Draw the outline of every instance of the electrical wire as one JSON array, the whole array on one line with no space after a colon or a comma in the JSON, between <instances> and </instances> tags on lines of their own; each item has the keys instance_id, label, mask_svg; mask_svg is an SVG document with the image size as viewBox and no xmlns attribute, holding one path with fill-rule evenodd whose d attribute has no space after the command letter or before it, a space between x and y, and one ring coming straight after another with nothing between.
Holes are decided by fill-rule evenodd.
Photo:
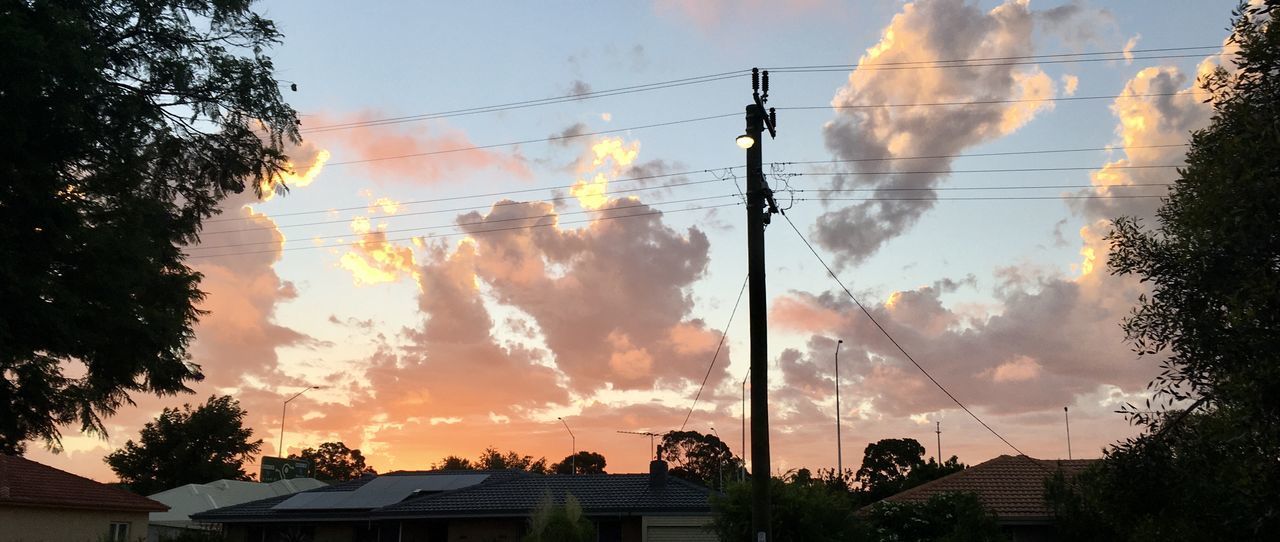
<instances>
[{"instance_id":1,"label":"electrical wire","mask_svg":"<svg viewBox=\"0 0 1280 542\"><path fill-rule=\"evenodd\" d=\"M1067 96L1059 97L961 101L943 102L932 102L889 104L865 104L781 107L775 108L780 111L791 110L838 110L925 107L966 106L977 105L992 105L1022 103L1057 102L1086 101L1110 99L1133 99L1159 97L1167 97L1180 95L1197 96L1212 96L1212 93L1191 91L1192 92L1176 92L1133 94L1079 96Z\"/></svg>"},{"instance_id":2,"label":"electrical wire","mask_svg":"<svg viewBox=\"0 0 1280 542\"><path fill-rule=\"evenodd\" d=\"M1037 60L1002 62L988 62L941 64L899 66L878 64L866 65L848 65L844 67L792 69L788 68L770 69L771 73L808 73L841 72L853 70L855 74L873 71L886 71L920 69L939 69L1028 65L1078 63L1120 61L1128 63L1136 61L1194 58L1202 58L1206 56L1222 56L1230 53L1200 54L1167 55L1125 56L1102 58L1064 59L1054 60Z\"/></svg>"},{"instance_id":3,"label":"electrical wire","mask_svg":"<svg viewBox=\"0 0 1280 542\"><path fill-rule=\"evenodd\" d=\"M807 238L795 225L788 215L782 213L783 217L832 278L855 304L891 343L937 387L957 405L990 432L1020 455L1025 456L1027 455L984 421L980 417L961 402L909 354L900 344L877 320L870 312L843 283L812 245Z\"/></svg>"},{"instance_id":4,"label":"electrical wire","mask_svg":"<svg viewBox=\"0 0 1280 542\"><path fill-rule=\"evenodd\" d=\"M452 233L432 236L431 239L442 239L460 236L467 236L546 227L554 227L565 225L591 223L610 220L659 215L743 205L738 202L724 204L690 207L681 209L661 210L624 215L594 218L581 220L499 228ZM214 254L188 255L186 259L203 259L230 256L239 256L261 254L275 254L288 251L309 250L332 247L321 246L283 247L278 249ZM385 243L411 241L416 237L404 237L381 240Z\"/></svg>"},{"instance_id":5,"label":"electrical wire","mask_svg":"<svg viewBox=\"0 0 1280 542\"><path fill-rule=\"evenodd\" d=\"M1153 199L1167 197L1166 195L1055 195L1053 196L976 196L970 197L966 196L946 197L885 197L879 198L875 197L861 198L796 198L795 201L843 201L858 202L881 201L1001 201L1030 200L1084 200L1107 199Z\"/></svg>"},{"instance_id":6,"label":"electrical wire","mask_svg":"<svg viewBox=\"0 0 1280 542\"><path fill-rule=\"evenodd\" d=\"M741 288L730 314L728 321L722 331L721 337L697 393L681 426L680 431L684 431L692 413L694 410L707 381L726 339L728 330L731 325L748 283L749 274L744 280Z\"/></svg>"},{"instance_id":7,"label":"electrical wire","mask_svg":"<svg viewBox=\"0 0 1280 542\"><path fill-rule=\"evenodd\" d=\"M1221 45L1208 45L1206 46L1196 46L1137 49L1071 53L976 58L958 59L949 59L926 61L903 61L879 63L876 65L895 66L940 63L957 63L983 61L998 61L1059 58L1090 56L1145 53L1219 49ZM860 66L857 64L830 64L826 65L790 66L769 67L763 69L774 70L818 69L827 68L854 68Z\"/></svg>"},{"instance_id":8,"label":"electrical wire","mask_svg":"<svg viewBox=\"0 0 1280 542\"><path fill-rule=\"evenodd\" d=\"M1098 147L1012 151L977 153L899 157L888 157L841 159L775 162L782 165L808 165L817 164L840 163L872 162L929 159L1009 156L1046 154L1090 152L1101 152L1118 150L1114 147ZM1123 149L1145 149L1183 147L1190 147L1189 142L1179 144L1141 145L1132 145L1123 147Z\"/></svg>"},{"instance_id":9,"label":"electrical wire","mask_svg":"<svg viewBox=\"0 0 1280 542\"><path fill-rule=\"evenodd\" d=\"M647 203L638 202L633 204L621 205L604 209L586 210L516 217L485 219L476 221L389 230L373 230L365 233L380 233L385 234L432 230L489 224L493 223L556 218L560 216L610 212L621 209L627 209L657 205L686 203L728 198L737 198L736 194L727 194L670 201ZM335 235L317 236L306 238L241 243L209 246L199 245L191 247L191 250L210 250L261 245L272 245L295 242L312 242L320 240L344 238L363 234L356 232Z\"/></svg>"}]
</instances>

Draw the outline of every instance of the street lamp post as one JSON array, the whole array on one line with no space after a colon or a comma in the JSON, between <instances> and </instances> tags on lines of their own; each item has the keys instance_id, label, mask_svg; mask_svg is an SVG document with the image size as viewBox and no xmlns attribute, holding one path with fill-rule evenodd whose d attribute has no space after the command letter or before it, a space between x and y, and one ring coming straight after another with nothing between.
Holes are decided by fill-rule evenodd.
<instances>
[{"instance_id":1,"label":"street lamp post","mask_svg":"<svg viewBox=\"0 0 1280 542\"><path fill-rule=\"evenodd\" d=\"M835 352L835 388L836 410L837 445L838 465L838 472L843 477L841 426L840 415L841 415L840 404L839 367L839 354L840 346L843 342L843 339L838 340Z\"/></svg>"},{"instance_id":2,"label":"street lamp post","mask_svg":"<svg viewBox=\"0 0 1280 542\"><path fill-rule=\"evenodd\" d=\"M558 417L569 433L571 437L572 455L570 456L571 462L571 475L576 475L576 438L564 419L562 417Z\"/></svg>"},{"instance_id":3,"label":"street lamp post","mask_svg":"<svg viewBox=\"0 0 1280 542\"><path fill-rule=\"evenodd\" d=\"M306 392L313 389L321 389L321 386L310 386L303 389L285 401L282 406L282 412L280 438L280 444L278 448L278 453L281 458L285 456L284 448L283 446L285 430L285 419L287 411L287 405L293 400L297 398Z\"/></svg>"},{"instance_id":4,"label":"street lamp post","mask_svg":"<svg viewBox=\"0 0 1280 542\"><path fill-rule=\"evenodd\" d=\"M718 489L723 490L724 485L723 468L723 459L721 456L717 456L718 475L719 485ZM717 430L712 426L710 429L719 441L720 439Z\"/></svg>"}]
</instances>

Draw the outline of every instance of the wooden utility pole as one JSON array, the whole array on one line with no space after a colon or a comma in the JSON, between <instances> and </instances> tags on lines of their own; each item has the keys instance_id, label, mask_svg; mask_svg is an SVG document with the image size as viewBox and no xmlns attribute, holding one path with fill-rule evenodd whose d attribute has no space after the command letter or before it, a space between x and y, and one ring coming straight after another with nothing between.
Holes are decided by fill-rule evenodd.
<instances>
[{"instance_id":1,"label":"wooden utility pole","mask_svg":"<svg viewBox=\"0 0 1280 542\"><path fill-rule=\"evenodd\" d=\"M1072 455L1069 422L1069 414L1068 407L1064 406L1064 418L1066 426L1066 433L1068 449L1068 459L1072 460Z\"/></svg>"},{"instance_id":2,"label":"wooden utility pole","mask_svg":"<svg viewBox=\"0 0 1280 542\"><path fill-rule=\"evenodd\" d=\"M772 539L770 524L770 490L771 475L767 394L768 390L768 365L766 289L764 228L769 222L770 215L777 212L776 202L764 176L762 155L763 135L766 127L771 137L776 137L775 118L772 109L767 114L764 106L768 98L768 72L761 73L752 68L753 102L746 107L746 133L738 138L739 147L746 149L747 169L747 225L750 329L752 487L752 528L756 542L767 542Z\"/></svg>"}]
</instances>

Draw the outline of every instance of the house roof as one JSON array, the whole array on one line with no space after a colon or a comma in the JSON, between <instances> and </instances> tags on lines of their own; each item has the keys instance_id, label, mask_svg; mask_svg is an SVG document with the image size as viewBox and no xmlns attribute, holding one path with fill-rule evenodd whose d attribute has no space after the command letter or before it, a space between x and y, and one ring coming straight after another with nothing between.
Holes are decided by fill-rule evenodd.
<instances>
[{"instance_id":1,"label":"house roof","mask_svg":"<svg viewBox=\"0 0 1280 542\"><path fill-rule=\"evenodd\" d=\"M357 491L379 478L385 479L400 477L416 478L429 477L439 478L464 477L474 481L477 474L487 475L479 482L501 481L518 474L511 471L398 471L376 476L366 476L345 482L288 495L283 495L192 514L191 520L206 522L233 523L266 521L337 520L367 517L369 510L378 507L373 504L362 508L345 505L347 498L355 495ZM304 506L285 505L285 502L299 495L311 497ZM334 502L343 506L333 507Z\"/></svg>"},{"instance_id":2,"label":"house roof","mask_svg":"<svg viewBox=\"0 0 1280 542\"><path fill-rule=\"evenodd\" d=\"M303 491L327 486L326 484L312 478L293 478L267 483L233 480L220 480L203 484L188 484L147 496L170 507L167 512L151 512L150 522L171 525L180 525L189 523L189 515L207 510L278 496L286 496Z\"/></svg>"},{"instance_id":3,"label":"house roof","mask_svg":"<svg viewBox=\"0 0 1280 542\"><path fill-rule=\"evenodd\" d=\"M648 474L599 474L595 475L534 475L515 477L503 482L479 485L412 499L374 511L373 517L499 517L528 516L546 497L561 505L568 495L574 495L587 515L690 513L709 513L711 489L670 476L662 487L653 488Z\"/></svg>"},{"instance_id":4,"label":"house roof","mask_svg":"<svg viewBox=\"0 0 1280 542\"><path fill-rule=\"evenodd\" d=\"M629 515L710 514L710 489L667 475L665 486L658 488L650 487L648 474L542 475L513 471L430 471L389 473L380 477L456 477L486 474L484 478L467 486L439 491L424 490L408 493L406 497L394 503L363 509L328 507L330 503L346 503L350 501L340 496L304 499L315 507L303 508L280 506L293 496L282 496L193 514L191 519L204 522L233 523L291 521L321 521L440 517L528 517L546 496L561 504L570 493L578 500L586 514L598 516ZM384 484L372 484L373 476L338 485L308 491L294 495L315 496L321 493L345 492L353 495L361 487L374 488Z\"/></svg>"},{"instance_id":5,"label":"house roof","mask_svg":"<svg viewBox=\"0 0 1280 542\"><path fill-rule=\"evenodd\" d=\"M1036 522L1052 519L1053 515L1044 498L1045 480L1060 470L1070 479L1098 460L1040 460L1021 455L1017 456L1002 455L985 462L907 490L884 499L879 502L921 503L938 494L960 492L975 494L987 509L997 515L1003 523Z\"/></svg>"},{"instance_id":6,"label":"house roof","mask_svg":"<svg viewBox=\"0 0 1280 542\"><path fill-rule=\"evenodd\" d=\"M117 511L158 512L167 510L168 506L150 499L17 456L0 455L0 506L20 506L86 509Z\"/></svg>"}]
</instances>

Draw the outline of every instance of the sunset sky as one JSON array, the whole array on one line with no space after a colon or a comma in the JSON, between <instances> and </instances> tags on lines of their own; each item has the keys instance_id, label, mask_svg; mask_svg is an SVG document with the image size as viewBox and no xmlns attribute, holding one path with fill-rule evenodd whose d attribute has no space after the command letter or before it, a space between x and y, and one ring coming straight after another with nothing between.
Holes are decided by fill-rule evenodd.
<instances>
[{"instance_id":1,"label":"sunset sky","mask_svg":"<svg viewBox=\"0 0 1280 542\"><path fill-rule=\"evenodd\" d=\"M769 105L778 109L778 137L763 144L766 169L781 206L890 334L946 388L1019 449L1036 458L1067 457L1062 407L1069 406L1074 457L1099 457L1104 446L1135 431L1114 410L1126 401L1138 402L1159 361L1135 357L1118 326L1143 290L1135 279L1111 277L1106 268L1108 218L1152 215L1183 157L1189 132L1208 124L1209 110L1194 80L1222 61L1231 1L1056 2L667 0L654 2L379 2L356 9L343 2L264 2L257 7L280 26L286 41L272 53L287 99L301 114L304 142L293 150L289 193L258 201L250 192L228 200L188 253L208 295L191 354L207 376L188 397L142 397L108 421L109 439L65 429L62 454L33 445L29 458L102 481L115 479L101 458L130 439L163 408L227 393L240 399L265 455L278 455L282 401L309 385L322 386L289 403L284 453L336 439L363 451L377 470L424 469L447 454L475 457L487 446L558 460L571 453L563 416L581 449L604 453L611 473L645 469L650 440L618 432L680 429L723 333L728 335L686 429L717 433L741 455L741 386L749 359L746 301L726 327L746 273L743 153L732 141L743 130L752 66L772 70ZM941 421L943 454L971 464L1012 451L933 386L851 302L780 216L767 231L773 469L833 467L836 461L833 353L840 338L844 465L856 468L868 441L913 437L935 454L934 422ZM961 66L937 61L983 58Z\"/></svg>"}]
</instances>

